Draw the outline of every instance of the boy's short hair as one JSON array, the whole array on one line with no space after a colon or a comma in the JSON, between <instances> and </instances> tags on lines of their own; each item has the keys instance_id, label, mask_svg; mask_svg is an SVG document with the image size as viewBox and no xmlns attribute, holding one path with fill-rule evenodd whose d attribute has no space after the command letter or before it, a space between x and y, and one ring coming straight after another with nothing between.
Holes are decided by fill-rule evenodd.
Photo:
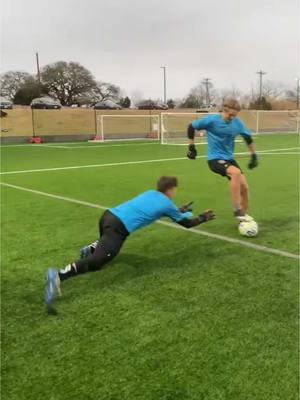
<instances>
[{"instance_id":1,"label":"boy's short hair","mask_svg":"<svg viewBox=\"0 0 300 400\"><path fill-rule=\"evenodd\" d=\"M166 193L168 190L178 186L178 181L177 177L173 176L161 176L157 182L157 190L163 193Z\"/></svg>"},{"instance_id":2,"label":"boy's short hair","mask_svg":"<svg viewBox=\"0 0 300 400\"><path fill-rule=\"evenodd\" d=\"M230 99L225 100L223 106L223 108L227 108L237 110L235 111L240 111L241 109L240 103L235 99L230 98Z\"/></svg>"}]
</instances>

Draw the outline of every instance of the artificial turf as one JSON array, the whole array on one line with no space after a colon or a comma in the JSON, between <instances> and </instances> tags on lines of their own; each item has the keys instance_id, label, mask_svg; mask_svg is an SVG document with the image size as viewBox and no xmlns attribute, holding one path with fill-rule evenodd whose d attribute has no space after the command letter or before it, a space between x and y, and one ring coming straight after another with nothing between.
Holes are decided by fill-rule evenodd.
<instances>
[{"instance_id":1,"label":"artificial turf","mask_svg":"<svg viewBox=\"0 0 300 400\"><path fill-rule=\"evenodd\" d=\"M9 400L138 400L297 400L299 395L298 330L299 260L281 255L276 255L158 224L136 233L129 238L120 256L100 272L87 274L66 282L63 286L63 297L57 301L58 315L49 317L44 311L43 292L45 272L49 266L63 266L77 258L80 247L96 238L100 209L2 186L2 397ZM209 171L204 157L193 162L185 159L135 164L124 164L130 162L184 157L186 149L180 146L164 146L157 144L134 143L128 146L73 144L55 147L39 146L2 147L2 172L71 167L123 162L118 165L34 172L2 174L2 182L107 207L115 205L153 186L160 175L172 174L179 177L178 204L193 200L197 212L209 207L215 210L217 219L199 229L232 238L241 239L231 213L227 181ZM295 254L299 253L299 154L299 141L295 135L271 135L259 137L257 143L258 150L275 150L272 154L260 155L260 167L246 173L251 189L251 212L260 225L258 238L242 240ZM247 156L237 156L238 160L246 172ZM237 152L245 151L244 144L237 144ZM205 154L205 146L199 146L200 154Z\"/></svg>"}]
</instances>

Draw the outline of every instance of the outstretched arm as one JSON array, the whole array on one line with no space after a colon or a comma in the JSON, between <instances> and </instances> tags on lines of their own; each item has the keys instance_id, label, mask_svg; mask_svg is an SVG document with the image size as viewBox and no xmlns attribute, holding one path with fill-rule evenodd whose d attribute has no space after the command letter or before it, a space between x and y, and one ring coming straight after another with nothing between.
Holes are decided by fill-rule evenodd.
<instances>
[{"instance_id":1,"label":"outstretched arm","mask_svg":"<svg viewBox=\"0 0 300 400\"><path fill-rule=\"evenodd\" d=\"M190 212L191 208L190 210L191 203L183 207L189 206L189 211L185 210L183 212L173 204L172 203L166 211L165 215L172 219L175 222L186 228L191 228L211 220L215 218L215 213L211 210L207 210L203 213L197 216L198 217L193 217L193 214Z\"/></svg>"},{"instance_id":2,"label":"outstretched arm","mask_svg":"<svg viewBox=\"0 0 300 400\"><path fill-rule=\"evenodd\" d=\"M207 222L214 219L215 217L215 215L213 211L211 210L206 210L204 213L194 218L185 218L179 221L177 221L178 224L188 229L199 225L203 223Z\"/></svg>"}]
</instances>

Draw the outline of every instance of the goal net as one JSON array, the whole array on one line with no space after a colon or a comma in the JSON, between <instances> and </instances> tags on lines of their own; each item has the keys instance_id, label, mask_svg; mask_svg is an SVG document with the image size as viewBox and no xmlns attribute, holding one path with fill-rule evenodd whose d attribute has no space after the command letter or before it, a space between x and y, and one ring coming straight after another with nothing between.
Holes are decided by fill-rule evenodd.
<instances>
[{"instance_id":1,"label":"goal net","mask_svg":"<svg viewBox=\"0 0 300 400\"><path fill-rule=\"evenodd\" d=\"M300 111L268 111L246 110L242 110L239 117L252 132L260 135L263 134L273 134L300 133ZM194 119L201 119L210 114L217 114L215 113L161 113L161 144L167 144L182 145L187 143L187 127ZM198 131L195 135L195 142L206 144L206 136L204 131Z\"/></svg>"},{"instance_id":2,"label":"goal net","mask_svg":"<svg viewBox=\"0 0 300 400\"><path fill-rule=\"evenodd\" d=\"M201 119L210 114L215 114L213 113L161 113L161 144L169 144L180 145L187 144L187 127L192 121L197 119ZM200 143L206 143L206 137L204 131L197 131L195 135L195 142Z\"/></svg>"},{"instance_id":3,"label":"goal net","mask_svg":"<svg viewBox=\"0 0 300 400\"><path fill-rule=\"evenodd\" d=\"M272 133L299 133L300 111L266 111L257 111L257 125L256 132L257 134Z\"/></svg>"},{"instance_id":4,"label":"goal net","mask_svg":"<svg viewBox=\"0 0 300 400\"><path fill-rule=\"evenodd\" d=\"M97 141L134 140L160 140L160 132L159 115L125 115L127 114L119 115L114 114L112 115L98 115L96 119L97 127L97 134L95 138Z\"/></svg>"}]
</instances>

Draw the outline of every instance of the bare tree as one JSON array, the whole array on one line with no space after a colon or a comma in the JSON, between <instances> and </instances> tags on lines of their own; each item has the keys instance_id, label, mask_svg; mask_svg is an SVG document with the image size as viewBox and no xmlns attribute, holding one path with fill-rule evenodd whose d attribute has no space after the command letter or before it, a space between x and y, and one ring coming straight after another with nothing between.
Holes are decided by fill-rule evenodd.
<instances>
[{"instance_id":1,"label":"bare tree","mask_svg":"<svg viewBox=\"0 0 300 400\"><path fill-rule=\"evenodd\" d=\"M71 105L77 102L79 97L91 91L96 89L97 85L95 80L91 72L81 65L79 63L73 62L68 63L63 61L60 61L53 64L46 65L42 70L41 74L42 82L47 89L49 94L58 99L64 105Z\"/></svg>"},{"instance_id":2,"label":"bare tree","mask_svg":"<svg viewBox=\"0 0 300 400\"><path fill-rule=\"evenodd\" d=\"M263 84L263 87L262 92L263 96L267 98L271 98L275 99L280 97L284 95L285 93L286 88L282 83L270 80L266 80Z\"/></svg>"},{"instance_id":3,"label":"bare tree","mask_svg":"<svg viewBox=\"0 0 300 400\"><path fill-rule=\"evenodd\" d=\"M242 96L242 91L233 86L230 88L224 88L219 91L219 95L218 96L222 102L223 103L226 99L230 98L234 98L238 100L240 100Z\"/></svg>"},{"instance_id":4,"label":"bare tree","mask_svg":"<svg viewBox=\"0 0 300 400\"><path fill-rule=\"evenodd\" d=\"M108 100L112 100L118 102L121 97L121 91L119 87L113 84L105 82L101 82L97 81L95 86L86 92L77 97L77 102L80 104L94 104L98 102Z\"/></svg>"},{"instance_id":5,"label":"bare tree","mask_svg":"<svg viewBox=\"0 0 300 400\"><path fill-rule=\"evenodd\" d=\"M34 76L26 72L20 71L9 71L1 75L0 84L0 90L1 96L5 97L11 100L13 100L18 90L26 83L30 82L34 82Z\"/></svg>"}]
</instances>

